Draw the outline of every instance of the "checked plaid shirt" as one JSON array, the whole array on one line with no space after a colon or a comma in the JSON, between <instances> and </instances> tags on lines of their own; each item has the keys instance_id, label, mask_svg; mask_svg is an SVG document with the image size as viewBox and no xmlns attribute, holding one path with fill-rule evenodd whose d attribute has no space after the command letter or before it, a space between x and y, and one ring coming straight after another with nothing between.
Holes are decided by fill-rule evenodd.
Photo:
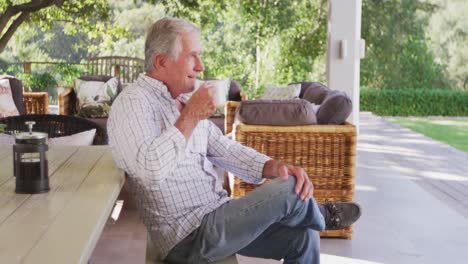
<instances>
[{"instance_id":1,"label":"checked plaid shirt","mask_svg":"<svg viewBox=\"0 0 468 264\"><path fill-rule=\"evenodd\" d=\"M135 196L140 214L153 240L160 259L164 259L171 249L199 226L204 216L231 199L222 187L222 183L213 168L213 164L253 183L261 183L263 166L270 158L223 136L221 132L212 122L205 120L198 123L187 144L184 136L174 125L180 114L166 86L161 82L142 74L134 84L124 90L112 104L108 125L109 138L114 159L119 167L127 172L129 185Z\"/></svg>"}]
</instances>

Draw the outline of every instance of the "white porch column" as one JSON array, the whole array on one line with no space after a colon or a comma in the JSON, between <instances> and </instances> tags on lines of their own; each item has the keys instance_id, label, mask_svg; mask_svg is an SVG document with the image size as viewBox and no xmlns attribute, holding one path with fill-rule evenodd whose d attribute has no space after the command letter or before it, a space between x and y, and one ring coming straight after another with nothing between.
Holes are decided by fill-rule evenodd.
<instances>
[{"instance_id":1,"label":"white porch column","mask_svg":"<svg viewBox=\"0 0 468 264\"><path fill-rule=\"evenodd\" d=\"M328 86L334 90L340 90L346 92L353 102L353 110L348 120L359 127L359 96L360 60L364 55L364 40L361 41L361 12L362 0L329 0L328 5L327 45L327 78Z\"/></svg>"}]
</instances>

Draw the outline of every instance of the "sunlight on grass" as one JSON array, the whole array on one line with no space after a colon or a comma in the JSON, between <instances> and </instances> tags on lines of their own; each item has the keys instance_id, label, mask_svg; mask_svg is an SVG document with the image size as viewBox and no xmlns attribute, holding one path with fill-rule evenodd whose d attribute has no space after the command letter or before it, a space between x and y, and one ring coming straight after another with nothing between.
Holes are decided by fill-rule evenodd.
<instances>
[{"instance_id":1,"label":"sunlight on grass","mask_svg":"<svg viewBox=\"0 0 468 264\"><path fill-rule=\"evenodd\" d=\"M436 120L424 118L399 118L388 118L389 121L394 122L402 126L423 134L434 139L442 142L452 146L458 149L468 152L468 120L448 120L444 119Z\"/></svg>"}]
</instances>

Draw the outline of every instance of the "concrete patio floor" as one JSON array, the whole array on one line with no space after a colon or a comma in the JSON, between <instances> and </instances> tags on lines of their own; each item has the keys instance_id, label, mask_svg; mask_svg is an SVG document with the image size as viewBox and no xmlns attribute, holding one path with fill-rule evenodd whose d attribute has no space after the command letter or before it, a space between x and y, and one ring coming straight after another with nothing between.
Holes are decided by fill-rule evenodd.
<instances>
[{"instance_id":1,"label":"concrete patio floor","mask_svg":"<svg viewBox=\"0 0 468 264\"><path fill-rule=\"evenodd\" d=\"M353 240L335 239L321 239L321 264L347 264L398 263L425 264L436 263L459 264L468 263L468 154L387 121L370 113L360 113L361 124L358 139L358 159L356 171L356 187L355 200L363 207L363 216L354 226ZM144 255L133 250L140 261L126 262L114 254L110 259L104 255L98 243L95 254L89 263L140 263ZM269 260L262 260L237 256L237 261L228 261L223 264L271 264L280 262ZM133 241L131 245L140 244L138 252L144 251L145 236L136 236L138 241ZM131 252L120 250L121 254L127 255ZM117 250L110 244L99 242Z\"/></svg>"},{"instance_id":2,"label":"concrete patio floor","mask_svg":"<svg viewBox=\"0 0 468 264\"><path fill-rule=\"evenodd\" d=\"M353 240L321 239L322 263L427 263L468 263L468 154L387 121L370 113L360 113L361 123L358 141L358 159L356 171L356 187L355 200L362 205L363 213L361 218L354 226Z\"/></svg>"}]
</instances>

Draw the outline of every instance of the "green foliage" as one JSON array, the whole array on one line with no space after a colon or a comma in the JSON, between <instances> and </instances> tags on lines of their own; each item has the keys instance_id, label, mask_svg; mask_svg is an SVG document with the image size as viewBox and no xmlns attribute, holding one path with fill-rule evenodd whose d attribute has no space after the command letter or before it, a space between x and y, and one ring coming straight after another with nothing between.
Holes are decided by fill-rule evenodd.
<instances>
[{"instance_id":1,"label":"green foliage","mask_svg":"<svg viewBox=\"0 0 468 264\"><path fill-rule=\"evenodd\" d=\"M468 116L468 91L459 91L439 89L371 89L367 88L360 91L360 108L364 111L370 111L378 115L389 116L430 116L434 115L447 116Z\"/></svg>"},{"instance_id":2,"label":"green foliage","mask_svg":"<svg viewBox=\"0 0 468 264\"><path fill-rule=\"evenodd\" d=\"M83 59L96 52L98 46L102 41L101 34L117 35L122 29L109 23L110 13L109 5L107 0L74 0L72 1L65 1L61 4L50 6L31 13L31 16L18 28L10 41L1 56L8 61L12 62L17 61L56 61L79 62ZM6 8L6 0L0 0L0 17Z\"/></svg>"},{"instance_id":3,"label":"green foliage","mask_svg":"<svg viewBox=\"0 0 468 264\"><path fill-rule=\"evenodd\" d=\"M83 32L96 33L101 25L98 21L106 21L109 17L109 9L107 0L74 0L72 1L63 1L63 3L59 5L55 5L38 11L33 13L30 22L44 30L49 30L55 22L59 21L63 23L65 32L71 35L75 34L79 31Z\"/></svg>"},{"instance_id":4,"label":"green foliage","mask_svg":"<svg viewBox=\"0 0 468 264\"><path fill-rule=\"evenodd\" d=\"M80 65L68 64L64 63L60 63L53 66L53 70L51 71L54 73L56 80L57 78L57 83L59 86L68 87L72 87L74 83L75 80L79 78L79 77L83 71L83 67Z\"/></svg>"},{"instance_id":5,"label":"green foliage","mask_svg":"<svg viewBox=\"0 0 468 264\"><path fill-rule=\"evenodd\" d=\"M18 63L19 64L14 64L2 63L0 67L0 74L3 75L10 75L15 76L21 73L23 69L22 70L22 65Z\"/></svg>"},{"instance_id":6,"label":"green foliage","mask_svg":"<svg viewBox=\"0 0 468 264\"><path fill-rule=\"evenodd\" d=\"M325 71L324 56L326 45L326 1L297 1L293 2L285 0L273 1L254 1L243 0L239 1L162 1L168 13L187 19L200 26L204 45L203 58L205 67L204 78L218 78L227 77L239 81L242 87L251 99L261 95L265 86L269 84L286 84L293 81L314 80L325 80Z\"/></svg>"},{"instance_id":7,"label":"green foliage","mask_svg":"<svg viewBox=\"0 0 468 264\"><path fill-rule=\"evenodd\" d=\"M112 16L110 19L111 28L115 31L105 32L100 35L101 41L97 46L96 53L101 56L107 56L114 55L135 57L144 58L144 43L147 30L152 23L161 18L167 16L166 9L163 5L159 4L152 5L143 1L135 0L109 0L109 5L112 10Z\"/></svg>"},{"instance_id":8,"label":"green foliage","mask_svg":"<svg viewBox=\"0 0 468 264\"><path fill-rule=\"evenodd\" d=\"M284 85L290 82L308 80L325 82L326 49L327 0L304 0L300 1L278 0L273 1L263 0L254 1L246 0L227 1L210 0L76 0L66 2L63 6L48 8L34 14L33 18L20 28L11 43L1 55L5 61L56 61L79 62L93 56L119 55L144 58L144 42L146 30L153 22L165 16L184 18L198 25L202 30L204 78L220 78L227 77L238 81L251 99L260 96L268 84ZM389 89L396 88L422 88L463 89L467 84L467 56L465 12L468 1L460 0L429 0L425 1L389 0L367 0L362 2L362 35L368 45L365 58L361 62L361 82L363 86ZM0 0L0 12L4 7L7 0ZM70 72L67 85L76 77ZM59 75L52 71L57 80ZM428 20L431 26L428 32Z\"/></svg>"},{"instance_id":9,"label":"green foliage","mask_svg":"<svg viewBox=\"0 0 468 264\"><path fill-rule=\"evenodd\" d=\"M454 89L468 90L468 30L468 26L466 16L468 12L468 1L464 0L452 0L448 1L442 0L431 0L439 6L437 10L430 19L429 26L427 30L428 42L431 48L435 53L435 60L441 63L447 65L447 75L453 85L450 86Z\"/></svg>"},{"instance_id":10,"label":"green foliage","mask_svg":"<svg viewBox=\"0 0 468 264\"><path fill-rule=\"evenodd\" d=\"M24 86L29 88L32 91L49 91L52 87L53 89L57 85L57 81L56 80L52 74L48 72L40 73L36 73L30 73L32 74L27 73L21 74L19 78L22 80Z\"/></svg>"},{"instance_id":11,"label":"green foliage","mask_svg":"<svg viewBox=\"0 0 468 264\"><path fill-rule=\"evenodd\" d=\"M389 88L399 87L404 88L450 88L447 78L447 74L443 66L435 63L433 55L426 42L424 29L427 25L427 17L433 12L435 7L427 2L399 0L386 1L376 0L363 1L362 12L362 36L368 44L365 59L361 61L361 84L368 87Z\"/></svg>"}]
</instances>

